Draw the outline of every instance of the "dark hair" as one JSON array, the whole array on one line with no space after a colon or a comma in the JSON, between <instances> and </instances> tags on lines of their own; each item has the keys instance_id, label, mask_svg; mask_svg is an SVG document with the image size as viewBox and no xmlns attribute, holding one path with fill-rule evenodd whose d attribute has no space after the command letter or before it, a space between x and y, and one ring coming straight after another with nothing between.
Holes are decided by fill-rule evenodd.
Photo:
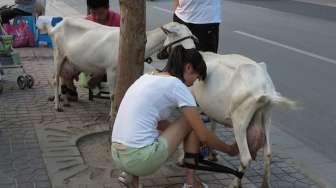
<instances>
[{"instance_id":1,"label":"dark hair","mask_svg":"<svg viewBox=\"0 0 336 188\"><path fill-rule=\"evenodd\" d=\"M109 8L109 0L87 0L87 5L89 9L95 9L103 7L105 8Z\"/></svg>"},{"instance_id":2,"label":"dark hair","mask_svg":"<svg viewBox=\"0 0 336 188\"><path fill-rule=\"evenodd\" d=\"M189 63L191 64L195 72L199 74L201 79L203 80L206 78L207 72L207 68L205 62L202 57L198 50L194 49L186 49L181 45L177 45L179 46L174 47L169 55L167 64L163 70L178 78L182 81L184 82L183 74L185 65Z\"/></svg>"}]
</instances>

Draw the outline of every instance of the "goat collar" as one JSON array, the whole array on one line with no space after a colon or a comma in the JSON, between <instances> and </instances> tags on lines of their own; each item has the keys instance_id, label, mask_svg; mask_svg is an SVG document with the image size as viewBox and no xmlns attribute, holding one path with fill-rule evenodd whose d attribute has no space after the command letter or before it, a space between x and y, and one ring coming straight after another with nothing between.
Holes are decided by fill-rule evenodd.
<instances>
[{"instance_id":1,"label":"goat collar","mask_svg":"<svg viewBox=\"0 0 336 188\"><path fill-rule=\"evenodd\" d=\"M166 49L177 43L178 43L187 39L191 39L196 43L198 43L198 39L196 38L192 35L188 36L187 36L172 42L165 46L164 49Z\"/></svg>"},{"instance_id":2,"label":"goat collar","mask_svg":"<svg viewBox=\"0 0 336 188\"><path fill-rule=\"evenodd\" d=\"M172 42L163 47L163 49L158 53L157 58L160 59L164 59L168 58L168 48L171 48L173 45L183 41L187 39L191 39L196 43L198 43L198 39L192 35L188 36L187 36Z\"/></svg>"}]
</instances>

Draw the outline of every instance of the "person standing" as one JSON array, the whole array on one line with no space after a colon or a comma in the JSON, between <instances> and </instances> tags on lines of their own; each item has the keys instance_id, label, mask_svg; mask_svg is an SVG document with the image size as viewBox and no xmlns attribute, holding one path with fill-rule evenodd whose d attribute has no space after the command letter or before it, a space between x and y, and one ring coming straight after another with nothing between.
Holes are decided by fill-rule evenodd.
<instances>
[{"instance_id":1,"label":"person standing","mask_svg":"<svg viewBox=\"0 0 336 188\"><path fill-rule=\"evenodd\" d=\"M117 13L111 10L110 9L109 4L109 0L87 0L87 4L89 12L88 11L88 16L85 17L85 19L96 22L97 23L108 26L119 27L120 27L120 15Z\"/></svg>"},{"instance_id":2,"label":"person standing","mask_svg":"<svg viewBox=\"0 0 336 188\"><path fill-rule=\"evenodd\" d=\"M120 27L120 14L116 12L115 12L110 9L109 0L87 0L88 15L84 19L88 20L104 25L114 27ZM80 73L79 77L81 85L85 87L89 87L94 94L100 93L99 92L99 90L97 86L98 86L100 82L106 80L106 74L98 75L90 75L92 76L88 81L84 73Z\"/></svg>"},{"instance_id":3,"label":"person standing","mask_svg":"<svg viewBox=\"0 0 336 188\"><path fill-rule=\"evenodd\" d=\"M199 44L196 44L198 50L203 51L210 51L216 53L218 49L219 31L219 25L221 21L221 11L220 13L221 5L220 0L173 0L174 16L173 21L186 25L191 31L199 40Z\"/></svg>"}]
</instances>

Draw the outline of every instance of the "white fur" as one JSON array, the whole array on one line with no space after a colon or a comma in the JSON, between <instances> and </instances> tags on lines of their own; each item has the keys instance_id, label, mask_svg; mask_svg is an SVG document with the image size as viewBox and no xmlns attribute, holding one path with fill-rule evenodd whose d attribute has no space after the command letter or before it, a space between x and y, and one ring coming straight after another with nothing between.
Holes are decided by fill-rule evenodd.
<instances>
[{"instance_id":1,"label":"white fur","mask_svg":"<svg viewBox=\"0 0 336 188\"><path fill-rule=\"evenodd\" d=\"M224 124L231 124L239 148L241 165L239 169L243 172L247 168L252 158L248 147L247 138L247 129L254 117L258 112L261 118L255 118L260 122L253 122L256 124L261 123L265 132L266 140L264 148L264 187L269 187L271 150L270 149L270 140L269 136L271 121L270 109L274 105L281 104L292 109L296 106L295 102L283 97L276 91L272 81L267 71L264 63L258 63L244 56L235 54L227 55L222 55L209 52L201 52L207 66L207 77L205 81L196 81L191 89L202 111L206 113L209 117L217 122ZM241 181L237 177L232 183L231 187L237 187L241 186Z\"/></svg>"},{"instance_id":2,"label":"white fur","mask_svg":"<svg viewBox=\"0 0 336 188\"><path fill-rule=\"evenodd\" d=\"M55 81L55 96L59 95L59 80L62 64L66 62L73 64L76 70L81 72L90 73L94 75L107 73L107 77L110 93L112 96L114 87L116 68L118 59L119 41L119 27L109 27L79 18L64 18L62 22L59 23L53 28L44 25L42 30L48 30L48 34L51 36L54 46L54 63L56 68ZM192 35L189 29L185 26L175 22L171 22L160 28L147 32L147 40L145 52L145 58L150 56L162 48L163 44L172 42L184 37ZM193 42L190 38L182 42L182 44L186 48L193 46ZM55 97L55 109L60 112L61 108L58 97ZM110 113L111 115L112 107Z\"/></svg>"}]
</instances>

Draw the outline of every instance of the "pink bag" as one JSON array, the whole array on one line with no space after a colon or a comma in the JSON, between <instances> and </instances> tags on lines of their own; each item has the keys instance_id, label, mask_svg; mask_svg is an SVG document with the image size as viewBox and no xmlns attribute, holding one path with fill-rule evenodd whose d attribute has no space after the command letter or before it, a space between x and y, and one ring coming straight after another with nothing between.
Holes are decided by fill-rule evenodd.
<instances>
[{"instance_id":1,"label":"pink bag","mask_svg":"<svg viewBox=\"0 0 336 188\"><path fill-rule=\"evenodd\" d=\"M25 47L33 47L34 45L34 38L33 34L30 30L27 25L24 21L19 21L19 23L17 24L4 24L3 27L5 31L9 34L14 36L14 40L12 44L13 49L14 48Z\"/></svg>"}]
</instances>

